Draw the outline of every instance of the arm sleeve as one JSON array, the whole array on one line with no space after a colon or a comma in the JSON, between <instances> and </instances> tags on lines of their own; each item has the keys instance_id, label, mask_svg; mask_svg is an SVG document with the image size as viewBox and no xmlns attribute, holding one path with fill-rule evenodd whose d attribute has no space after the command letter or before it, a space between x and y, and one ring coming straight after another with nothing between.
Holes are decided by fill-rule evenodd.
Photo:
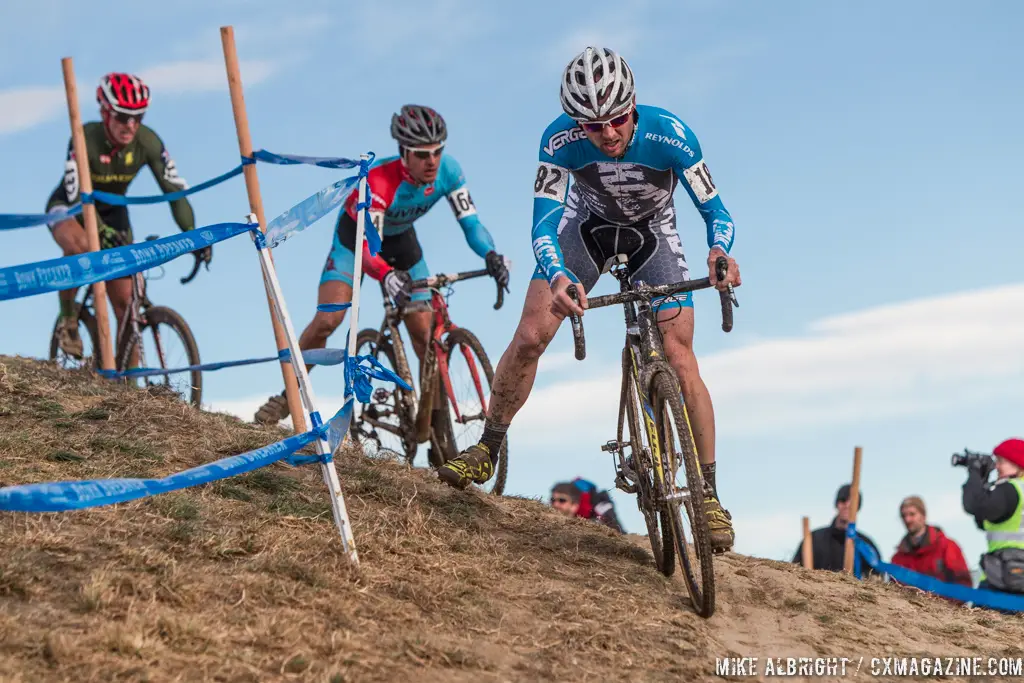
<instances>
[{"instance_id":1,"label":"arm sleeve","mask_svg":"<svg viewBox=\"0 0 1024 683\"><path fill-rule=\"evenodd\" d=\"M948 540L946 544L946 550L944 560L945 565L948 575L944 580L954 583L958 583L969 586L973 584L969 569L960 547L953 540Z\"/></svg>"},{"instance_id":2,"label":"arm sleeve","mask_svg":"<svg viewBox=\"0 0 1024 683\"><path fill-rule=\"evenodd\" d=\"M570 176L569 164L562 158L567 152L559 151L550 154L544 150L545 141L551 140L549 127L542 138L539 162L534 184L532 243L534 254L538 264L550 284L560 276L568 276L568 272L564 265L564 259L558 240L557 229L565 208Z\"/></svg>"},{"instance_id":3,"label":"arm sleeve","mask_svg":"<svg viewBox=\"0 0 1024 683\"><path fill-rule=\"evenodd\" d=\"M978 527L984 521L999 523L1009 519L1015 510L1018 502L1018 496L1016 488L1010 482L1003 482L992 488L986 486L979 473L972 469L969 473L968 479L963 488L963 507L967 513L975 516Z\"/></svg>"},{"instance_id":4,"label":"arm sleeve","mask_svg":"<svg viewBox=\"0 0 1024 683\"><path fill-rule=\"evenodd\" d=\"M673 158L673 165L693 203L705 222L707 233L707 241L709 248L718 247L726 253L730 252L734 239L734 223L719 194L702 153L699 141L691 129L674 117L666 117L670 121L674 133L685 137L685 145L668 147Z\"/></svg>"},{"instance_id":5,"label":"arm sleeve","mask_svg":"<svg viewBox=\"0 0 1024 683\"><path fill-rule=\"evenodd\" d=\"M73 153L73 142L69 141L65 162L64 177L51 194L46 205L46 211L48 212L56 208L68 208L80 199L80 182L77 163Z\"/></svg>"},{"instance_id":6,"label":"arm sleeve","mask_svg":"<svg viewBox=\"0 0 1024 683\"><path fill-rule=\"evenodd\" d=\"M150 130L151 140L146 140L146 146L147 162L161 191L166 194L183 190L188 188L187 182L179 176L174 162L159 137ZM185 231L192 230L195 226L195 219L192 207L186 198L182 198L170 203L172 214L180 230Z\"/></svg>"},{"instance_id":7,"label":"arm sleeve","mask_svg":"<svg viewBox=\"0 0 1024 683\"><path fill-rule=\"evenodd\" d=\"M474 252L483 259L488 252L495 250L493 238L481 221L471 197L468 187L464 182L447 195L449 204L464 233L466 241Z\"/></svg>"},{"instance_id":8,"label":"arm sleeve","mask_svg":"<svg viewBox=\"0 0 1024 683\"><path fill-rule=\"evenodd\" d=\"M377 281L381 281L393 268L385 262L380 254L375 255L371 255L368 242L364 239L362 245L362 271ZM378 233L382 233L383 219L383 212L370 209L370 217L378 231Z\"/></svg>"},{"instance_id":9,"label":"arm sleeve","mask_svg":"<svg viewBox=\"0 0 1024 683\"><path fill-rule=\"evenodd\" d=\"M443 161L445 174L447 179L446 186L448 190L446 197L451 208L462 229L466 240L471 249L481 258L485 258L488 252L495 250L493 238L480 219L465 180L465 176L460 166L453 156L446 155Z\"/></svg>"}]
</instances>

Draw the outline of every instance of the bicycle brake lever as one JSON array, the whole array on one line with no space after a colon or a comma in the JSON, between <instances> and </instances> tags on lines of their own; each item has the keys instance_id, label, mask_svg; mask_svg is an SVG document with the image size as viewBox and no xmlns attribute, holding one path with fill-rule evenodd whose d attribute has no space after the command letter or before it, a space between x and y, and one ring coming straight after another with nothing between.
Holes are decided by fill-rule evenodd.
<instances>
[{"instance_id":1,"label":"bicycle brake lever","mask_svg":"<svg viewBox=\"0 0 1024 683\"><path fill-rule=\"evenodd\" d=\"M494 305L494 310L499 310L503 305L504 293L504 289L499 282L495 281L497 288L497 299Z\"/></svg>"}]
</instances>

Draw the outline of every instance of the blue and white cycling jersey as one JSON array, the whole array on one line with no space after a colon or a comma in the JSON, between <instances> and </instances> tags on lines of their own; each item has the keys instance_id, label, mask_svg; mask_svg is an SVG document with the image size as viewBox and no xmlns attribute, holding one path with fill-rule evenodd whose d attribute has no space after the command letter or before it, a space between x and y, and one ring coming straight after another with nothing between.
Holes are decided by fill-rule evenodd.
<instances>
[{"instance_id":1,"label":"blue and white cycling jersey","mask_svg":"<svg viewBox=\"0 0 1024 683\"><path fill-rule=\"evenodd\" d=\"M703 157L696 135L674 114L658 107L637 105L637 122L633 137L622 159L612 159L586 139L586 134L572 118L564 113L548 126L540 142L539 165L534 185L534 205L533 248L539 266L550 283L560 275L568 275L558 237L558 228L565 209L570 175L576 192L589 211L613 225L629 225L641 222L672 205L675 183L680 177L694 205L705 221L709 248L717 246L728 254L733 244L734 224L719 195ZM678 234L669 238L679 247Z\"/></svg>"}]
</instances>

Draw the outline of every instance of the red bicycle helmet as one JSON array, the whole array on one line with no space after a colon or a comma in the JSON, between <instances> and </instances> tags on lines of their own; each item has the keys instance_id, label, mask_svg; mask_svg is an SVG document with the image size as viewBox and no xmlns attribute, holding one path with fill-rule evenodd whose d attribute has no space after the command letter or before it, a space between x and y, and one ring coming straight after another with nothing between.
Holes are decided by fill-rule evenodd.
<instances>
[{"instance_id":1,"label":"red bicycle helmet","mask_svg":"<svg viewBox=\"0 0 1024 683\"><path fill-rule=\"evenodd\" d=\"M143 83L141 79L133 75L124 73L109 73L103 77L97 89L96 96L102 110L112 110L123 114L138 115L144 114L150 103L150 94L149 87Z\"/></svg>"}]
</instances>

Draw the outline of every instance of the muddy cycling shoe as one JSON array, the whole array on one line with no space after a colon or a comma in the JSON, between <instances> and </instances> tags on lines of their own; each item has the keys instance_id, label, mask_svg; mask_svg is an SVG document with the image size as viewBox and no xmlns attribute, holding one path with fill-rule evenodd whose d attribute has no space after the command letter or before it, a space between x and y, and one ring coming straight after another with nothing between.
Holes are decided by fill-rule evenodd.
<instances>
[{"instance_id":1,"label":"muddy cycling shoe","mask_svg":"<svg viewBox=\"0 0 1024 683\"><path fill-rule=\"evenodd\" d=\"M269 424L275 424L287 417L290 412L285 393L273 396L264 404L259 408L254 417L254 421L258 423Z\"/></svg>"},{"instance_id":2,"label":"muddy cycling shoe","mask_svg":"<svg viewBox=\"0 0 1024 683\"><path fill-rule=\"evenodd\" d=\"M704 500L705 511L708 521L712 551L716 553L726 552L732 548L735 536L731 520L731 514L721 506L720 502L715 498L713 494L707 493Z\"/></svg>"},{"instance_id":3,"label":"muddy cycling shoe","mask_svg":"<svg viewBox=\"0 0 1024 683\"><path fill-rule=\"evenodd\" d=\"M472 483L483 484L493 476L494 468L488 447L482 444L476 444L461 452L459 456L447 462L437 470L439 478L449 485L459 489L464 489Z\"/></svg>"},{"instance_id":4,"label":"muddy cycling shoe","mask_svg":"<svg viewBox=\"0 0 1024 683\"><path fill-rule=\"evenodd\" d=\"M57 331L58 348L67 355L80 360L84 351L83 343L79 333L78 315L64 318Z\"/></svg>"}]
</instances>

